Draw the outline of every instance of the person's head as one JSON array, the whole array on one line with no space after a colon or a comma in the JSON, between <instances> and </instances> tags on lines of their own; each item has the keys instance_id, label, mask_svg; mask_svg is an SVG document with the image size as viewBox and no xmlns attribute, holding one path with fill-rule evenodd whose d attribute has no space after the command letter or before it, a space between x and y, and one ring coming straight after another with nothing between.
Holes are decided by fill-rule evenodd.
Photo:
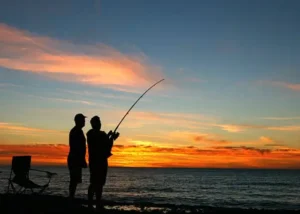
<instances>
[{"instance_id":1,"label":"person's head","mask_svg":"<svg viewBox=\"0 0 300 214\"><path fill-rule=\"evenodd\" d=\"M85 120L86 116L82 115L84 114L78 113L80 114L76 114L74 118L75 123L77 127L83 128L85 125Z\"/></svg>"},{"instance_id":2,"label":"person's head","mask_svg":"<svg viewBox=\"0 0 300 214\"><path fill-rule=\"evenodd\" d=\"M101 121L99 117L97 116L93 116L95 117L91 118L90 122L93 129L100 130L101 128Z\"/></svg>"}]
</instances>

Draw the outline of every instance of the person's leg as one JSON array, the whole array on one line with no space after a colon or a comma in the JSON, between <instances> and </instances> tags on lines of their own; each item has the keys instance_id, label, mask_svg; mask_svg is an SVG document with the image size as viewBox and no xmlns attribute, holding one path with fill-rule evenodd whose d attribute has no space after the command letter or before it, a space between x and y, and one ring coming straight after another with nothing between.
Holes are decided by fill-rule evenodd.
<instances>
[{"instance_id":1,"label":"person's leg","mask_svg":"<svg viewBox=\"0 0 300 214\"><path fill-rule=\"evenodd\" d=\"M74 199L76 191L77 186L77 182L75 182L71 180L69 186L69 198Z\"/></svg>"},{"instance_id":2,"label":"person's leg","mask_svg":"<svg viewBox=\"0 0 300 214\"><path fill-rule=\"evenodd\" d=\"M103 210L104 206L103 206L102 202L101 198L102 199L103 186L101 185L97 185L96 190L96 210L99 211Z\"/></svg>"},{"instance_id":3,"label":"person's leg","mask_svg":"<svg viewBox=\"0 0 300 214\"><path fill-rule=\"evenodd\" d=\"M78 167L70 169L70 176L69 193L69 197L72 199L74 199L77 187L77 184L82 182L82 172L81 168Z\"/></svg>"},{"instance_id":4,"label":"person's leg","mask_svg":"<svg viewBox=\"0 0 300 214\"><path fill-rule=\"evenodd\" d=\"M94 186L95 180L98 178L95 178L95 172L94 174L93 169L90 165L90 184L88 190L88 206L89 208L93 208L93 199L96 191L95 188L95 184Z\"/></svg>"},{"instance_id":5,"label":"person's leg","mask_svg":"<svg viewBox=\"0 0 300 214\"><path fill-rule=\"evenodd\" d=\"M90 184L88 190L88 199L89 207L92 208L93 208L93 203L94 195L96 194L97 190L97 185L99 181L99 170L98 166L92 165L90 164L89 168L90 170ZM97 195L96 196L97 198Z\"/></svg>"},{"instance_id":6,"label":"person's leg","mask_svg":"<svg viewBox=\"0 0 300 214\"><path fill-rule=\"evenodd\" d=\"M92 183L89 185L88 192L88 206L89 208L93 208L93 199L95 192L95 188L93 184Z\"/></svg>"},{"instance_id":7,"label":"person's leg","mask_svg":"<svg viewBox=\"0 0 300 214\"><path fill-rule=\"evenodd\" d=\"M105 164L105 165L99 169L98 174L97 184L96 197L96 204L97 202L96 209L100 211L104 209L104 206L102 202L102 198L103 188L106 182L107 170L107 165Z\"/></svg>"},{"instance_id":8,"label":"person's leg","mask_svg":"<svg viewBox=\"0 0 300 214\"><path fill-rule=\"evenodd\" d=\"M73 199L75 195L77 184L75 176L76 176L75 169L72 167L73 168L69 167L70 180L69 185L69 198Z\"/></svg>"}]
</instances>

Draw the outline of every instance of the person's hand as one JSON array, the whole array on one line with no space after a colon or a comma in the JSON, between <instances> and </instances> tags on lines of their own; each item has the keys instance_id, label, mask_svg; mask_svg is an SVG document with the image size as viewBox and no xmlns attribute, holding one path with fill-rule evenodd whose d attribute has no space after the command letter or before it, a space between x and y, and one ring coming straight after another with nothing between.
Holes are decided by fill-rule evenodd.
<instances>
[{"instance_id":1,"label":"person's hand","mask_svg":"<svg viewBox=\"0 0 300 214\"><path fill-rule=\"evenodd\" d=\"M114 131L110 130L107 135L109 139L111 139L113 134L113 132Z\"/></svg>"},{"instance_id":2,"label":"person's hand","mask_svg":"<svg viewBox=\"0 0 300 214\"><path fill-rule=\"evenodd\" d=\"M113 136L113 139L116 140L119 136L120 135L118 131L117 134L116 132Z\"/></svg>"},{"instance_id":3,"label":"person's hand","mask_svg":"<svg viewBox=\"0 0 300 214\"><path fill-rule=\"evenodd\" d=\"M109 139L110 138L113 138L113 140L116 140L119 136L120 135L119 132L115 133L111 132L113 131L111 129L108 134Z\"/></svg>"}]
</instances>

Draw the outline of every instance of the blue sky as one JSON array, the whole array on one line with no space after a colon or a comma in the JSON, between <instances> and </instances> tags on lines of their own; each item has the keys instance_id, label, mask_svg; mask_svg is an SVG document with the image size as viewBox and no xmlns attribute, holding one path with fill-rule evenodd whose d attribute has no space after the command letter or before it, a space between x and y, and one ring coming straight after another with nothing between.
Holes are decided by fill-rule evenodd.
<instances>
[{"instance_id":1,"label":"blue sky","mask_svg":"<svg viewBox=\"0 0 300 214\"><path fill-rule=\"evenodd\" d=\"M28 33L29 38L45 38L52 41L59 41L59 45L52 47L47 41L38 47L23 41L21 45L50 54L63 53L62 58L66 59L67 53L78 54L85 56L94 56L92 48L98 44L103 44L127 56L142 57L148 66L158 68L160 75L143 84L131 87L136 93L122 92L115 88L105 87L101 84L84 84L77 80L69 81L54 74L54 78L44 73L24 69L24 64L28 58L21 59L23 64L17 68L6 64L0 64L0 92L1 108L0 117L2 123L17 124L44 129L68 130L73 124L73 115L77 112L82 112L92 116L99 113L107 124L106 129L113 128L121 118L122 114L113 114L114 111L122 112L127 110L139 95L151 85L155 79L166 78L159 89L153 89L133 110L137 112L146 112L150 114L171 114L175 124L162 125L163 120L159 120L147 125L146 117L129 116L122 128L125 137L137 140L151 141L138 136L143 135L160 135L160 131L166 133L179 131L186 133L214 134L221 138L233 141L254 141L262 136L277 139L289 146L299 146L299 115L300 103L299 99L300 85L299 56L300 44L299 13L300 5L298 1L166 1L113 1L53 1L36 0L20 2L6 1L0 4L0 23L6 26L1 28ZM198 123L198 128L180 127L176 114L185 116L194 115ZM18 64L19 55L15 53L11 54L0 50L0 58L11 58ZM11 45L18 46L16 41L0 40L0 46L10 49ZM3 138L10 142L14 142L9 135L2 133ZM47 142L47 139L37 138L34 142ZM27 136L26 142L31 143L33 138ZM148 75L153 71L149 68ZM273 119L261 119L266 117Z\"/></svg>"}]
</instances>

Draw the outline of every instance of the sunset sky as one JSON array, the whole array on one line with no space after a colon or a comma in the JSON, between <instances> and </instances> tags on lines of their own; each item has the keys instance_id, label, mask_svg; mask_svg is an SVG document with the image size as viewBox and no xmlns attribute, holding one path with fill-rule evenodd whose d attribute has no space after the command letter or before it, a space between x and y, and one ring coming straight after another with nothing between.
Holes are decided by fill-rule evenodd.
<instances>
[{"instance_id":1,"label":"sunset sky","mask_svg":"<svg viewBox=\"0 0 300 214\"><path fill-rule=\"evenodd\" d=\"M68 151L68 132L74 125L74 115L81 112L88 117L84 129L85 134L90 128L89 119L95 115L102 117L103 129L107 132L115 127L129 108L144 91L161 78L166 79L146 94L128 115L119 128L120 137L116 142L109 162L111 166L186 167L200 167L300 168L300 18L300 2L295 0L286 1L196 0L183 1L171 0L157 1L122 0L66 1L26 0L18 2L3 0L0 6L0 164L10 164L12 155L32 155L32 164L65 164Z\"/></svg>"}]
</instances>

